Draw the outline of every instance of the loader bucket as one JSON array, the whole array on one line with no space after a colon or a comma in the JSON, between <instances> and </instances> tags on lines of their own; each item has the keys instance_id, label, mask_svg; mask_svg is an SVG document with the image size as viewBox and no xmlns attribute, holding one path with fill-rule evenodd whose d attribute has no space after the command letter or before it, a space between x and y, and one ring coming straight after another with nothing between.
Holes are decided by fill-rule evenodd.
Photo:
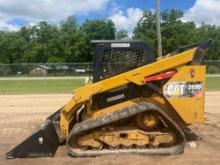
<instances>
[{"instance_id":1,"label":"loader bucket","mask_svg":"<svg viewBox=\"0 0 220 165\"><path fill-rule=\"evenodd\" d=\"M55 128L54 123L56 121L59 119L59 110L53 114L49 117L47 118L46 122L44 122L38 130L29 137L6 154L6 159L21 158L25 158L44 157L53 157L57 149L61 143Z\"/></svg>"}]
</instances>

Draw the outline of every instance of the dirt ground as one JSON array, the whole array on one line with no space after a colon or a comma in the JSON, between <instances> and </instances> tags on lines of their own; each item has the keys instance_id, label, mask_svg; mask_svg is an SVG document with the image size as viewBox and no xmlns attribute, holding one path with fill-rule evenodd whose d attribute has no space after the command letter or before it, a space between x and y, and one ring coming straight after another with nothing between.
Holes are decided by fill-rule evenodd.
<instances>
[{"instance_id":1,"label":"dirt ground","mask_svg":"<svg viewBox=\"0 0 220 165\"><path fill-rule=\"evenodd\" d=\"M34 165L41 164L47 165L52 164L77 164L81 165L90 164L94 165L105 164L109 165L114 164L126 165L133 164L161 165L166 164L172 165L176 164L181 165L208 165L206 164L216 165L220 165L220 92L207 92L206 101L206 120L204 125L195 125L191 126L192 130L202 139L197 141L196 140L197 147L193 148L187 143L184 154L173 156L154 156L132 155L113 155L91 158L72 158L67 155L65 145L59 148L54 158L22 159L5 160L5 153L32 133L36 129L38 128L45 118L68 101L72 96L63 94L55 95L0 95L0 165L9 164L23 165L30 164Z\"/></svg>"}]
</instances>

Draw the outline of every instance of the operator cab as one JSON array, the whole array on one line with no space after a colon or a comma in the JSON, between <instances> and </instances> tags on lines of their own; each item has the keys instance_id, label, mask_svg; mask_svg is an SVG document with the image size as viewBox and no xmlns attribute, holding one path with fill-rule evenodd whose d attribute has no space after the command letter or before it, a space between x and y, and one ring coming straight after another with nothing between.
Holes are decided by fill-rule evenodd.
<instances>
[{"instance_id":1,"label":"operator cab","mask_svg":"<svg viewBox=\"0 0 220 165\"><path fill-rule=\"evenodd\" d=\"M112 40L105 41L101 40L101 41L96 40L91 42L95 49L94 63L92 76L93 78L93 84L100 81L114 76L134 69L151 63L156 60L151 49L145 42L141 41L110 41ZM100 108L104 108L108 106L116 104L123 101L138 97L142 94L142 87L136 86L138 85L131 83L127 84L119 87L102 93L97 94L93 96L93 104Z\"/></svg>"},{"instance_id":2,"label":"operator cab","mask_svg":"<svg viewBox=\"0 0 220 165\"><path fill-rule=\"evenodd\" d=\"M149 64L155 61L155 57L150 47L143 41L128 41L124 40L120 41L114 40L93 40L91 42L95 49L94 64L92 78L93 76L93 82L97 82L104 79L111 77L124 72L137 68L141 66Z\"/></svg>"}]
</instances>

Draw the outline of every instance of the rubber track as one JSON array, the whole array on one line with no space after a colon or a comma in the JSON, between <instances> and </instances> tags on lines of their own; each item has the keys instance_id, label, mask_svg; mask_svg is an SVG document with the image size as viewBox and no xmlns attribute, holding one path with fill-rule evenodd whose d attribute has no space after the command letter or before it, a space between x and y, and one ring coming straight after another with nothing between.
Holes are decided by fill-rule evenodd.
<instances>
[{"instance_id":1,"label":"rubber track","mask_svg":"<svg viewBox=\"0 0 220 165\"><path fill-rule=\"evenodd\" d=\"M185 136L183 132L173 120L161 109L157 106L152 103L144 101L130 107L122 108L122 109L115 112L110 113L103 116L98 117L94 119L90 119L82 122L75 125L70 132L69 136L68 136L66 145L67 145L68 152L71 156L80 157L86 157L103 155L110 154L128 153L141 154L147 154L166 155L170 155L182 153L184 151L185 143ZM123 150L125 149L114 150L104 149L100 151L74 149L71 145L72 138L79 136L82 133L86 131L106 125L121 120L131 117L140 113L150 111L154 110L156 111L166 119L173 128L177 134L180 140L179 144L176 145L171 147L155 149L131 149Z\"/></svg>"}]
</instances>

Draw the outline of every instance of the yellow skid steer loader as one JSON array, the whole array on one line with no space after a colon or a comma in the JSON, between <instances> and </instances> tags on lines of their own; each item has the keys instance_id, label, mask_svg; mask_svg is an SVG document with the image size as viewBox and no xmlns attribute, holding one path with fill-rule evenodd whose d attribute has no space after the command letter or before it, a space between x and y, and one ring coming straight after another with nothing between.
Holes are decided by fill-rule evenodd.
<instances>
[{"instance_id":1,"label":"yellow skid steer loader","mask_svg":"<svg viewBox=\"0 0 220 165\"><path fill-rule=\"evenodd\" d=\"M202 123L204 119L205 76L206 74L206 68L204 64L204 59L211 41L211 39L200 43L178 49L174 52L159 58L155 58L149 46L144 41L92 41L95 51L92 76L90 83L74 91L72 99L65 105L49 117L36 132L20 144L6 154L6 158L42 157L53 156L60 144L65 144L69 155L77 157L97 156L101 155L118 153L153 154L163 155L178 154L183 152L186 139L183 129L189 125L195 123Z\"/></svg>"}]
</instances>

